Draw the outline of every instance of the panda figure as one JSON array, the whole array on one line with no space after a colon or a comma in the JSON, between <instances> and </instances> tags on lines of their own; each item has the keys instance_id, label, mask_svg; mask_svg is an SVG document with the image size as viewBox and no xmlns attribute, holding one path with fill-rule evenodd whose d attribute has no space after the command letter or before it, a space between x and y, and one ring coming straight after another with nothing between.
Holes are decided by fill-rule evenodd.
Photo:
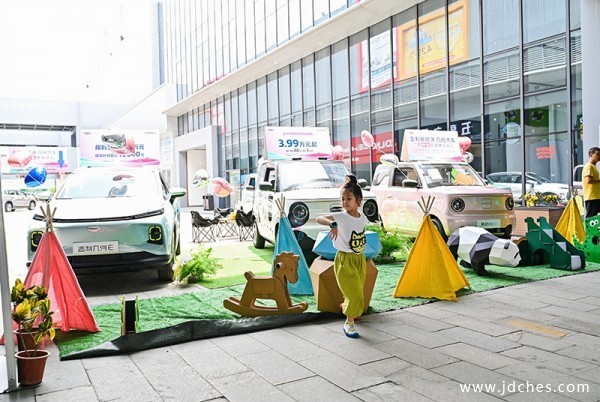
<instances>
[{"instance_id":1,"label":"panda figure","mask_svg":"<svg viewBox=\"0 0 600 402\"><path fill-rule=\"evenodd\" d=\"M490 264L514 267L518 265L521 259L517 245L509 240L498 238L482 228L466 226L459 229L452 233L447 242L447 244L454 258L461 257L461 265L468 268L472 268L476 274L484 276L488 274L485 268L485 264Z\"/></svg>"}]
</instances>

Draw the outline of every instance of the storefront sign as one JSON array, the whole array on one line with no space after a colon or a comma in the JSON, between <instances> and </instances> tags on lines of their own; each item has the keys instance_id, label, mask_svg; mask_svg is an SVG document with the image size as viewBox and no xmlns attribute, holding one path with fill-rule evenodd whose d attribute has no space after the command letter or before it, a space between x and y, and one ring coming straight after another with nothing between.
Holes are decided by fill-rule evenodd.
<instances>
[{"instance_id":1,"label":"storefront sign","mask_svg":"<svg viewBox=\"0 0 600 402\"><path fill-rule=\"evenodd\" d=\"M406 130L404 136L402 148L401 159L405 161L409 160L413 161L418 160L435 160L458 161L462 161L462 153L459 145L458 134L454 131L450 131L414 130Z\"/></svg>"},{"instance_id":2,"label":"storefront sign","mask_svg":"<svg viewBox=\"0 0 600 402\"><path fill-rule=\"evenodd\" d=\"M332 148L329 133L329 129L325 127L266 127L265 132L265 140L267 152L267 158L272 160L279 159L290 159L296 157L301 157L305 159L314 159L322 157L330 157Z\"/></svg>"},{"instance_id":3,"label":"storefront sign","mask_svg":"<svg viewBox=\"0 0 600 402\"><path fill-rule=\"evenodd\" d=\"M117 164L134 166L141 165L160 165L160 135L159 130L123 130L99 129L97 130L81 130L79 137L80 161L80 166L101 166L109 164Z\"/></svg>"}]
</instances>

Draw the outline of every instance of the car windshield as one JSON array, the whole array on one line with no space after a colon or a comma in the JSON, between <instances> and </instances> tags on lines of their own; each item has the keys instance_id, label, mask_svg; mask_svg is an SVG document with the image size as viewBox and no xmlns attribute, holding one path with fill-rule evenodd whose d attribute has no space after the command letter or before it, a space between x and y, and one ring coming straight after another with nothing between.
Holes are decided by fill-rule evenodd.
<instances>
[{"instance_id":1,"label":"car windshield","mask_svg":"<svg viewBox=\"0 0 600 402\"><path fill-rule=\"evenodd\" d=\"M550 180L536 173L532 172L528 172L526 173L528 181L529 180L533 180L537 182L537 184L548 183L550 183Z\"/></svg>"},{"instance_id":2,"label":"car windshield","mask_svg":"<svg viewBox=\"0 0 600 402\"><path fill-rule=\"evenodd\" d=\"M454 163L427 163L421 165L424 177L426 182L430 188L444 186L483 186L484 184L476 172L469 165Z\"/></svg>"},{"instance_id":3,"label":"car windshield","mask_svg":"<svg viewBox=\"0 0 600 402\"><path fill-rule=\"evenodd\" d=\"M340 188L343 184L346 176L349 172L345 165L341 162L327 161L293 161L279 164L279 180L282 191L297 189L318 188Z\"/></svg>"},{"instance_id":4,"label":"car windshield","mask_svg":"<svg viewBox=\"0 0 600 402\"><path fill-rule=\"evenodd\" d=\"M140 169L136 171L131 170L123 171L87 168L70 175L58 193L56 199L108 198L119 197L155 197L159 192L157 178L152 172Z\"/></svg>"}]
</instances>

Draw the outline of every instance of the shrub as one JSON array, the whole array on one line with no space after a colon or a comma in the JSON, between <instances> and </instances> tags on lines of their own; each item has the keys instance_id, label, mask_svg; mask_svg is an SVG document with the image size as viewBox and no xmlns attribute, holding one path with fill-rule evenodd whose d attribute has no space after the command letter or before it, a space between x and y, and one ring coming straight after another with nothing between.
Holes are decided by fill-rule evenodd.
<instances>
[{"instance_id":1,"label":"shrub","mask_svg":"<svg viewBox=\"0 0 600 402\"><path fill-rule=\"evenodd\" d=\"M412 246L412 239L408 236L402 235L394 230L386 230L380 226L373 225L367 227L367 230L371 230L377 232L382 245L382 249L378 256L374 259L375 263L388 263L393 262L398 258L402 260L407 258L409 252Z\"/></svg>"},{"instance_id":2,"label":"shrub","mask_svg":"<svg viewBox=\"0 0 600 402\"><path fill-rule=\"evenodd\" d=\"M181 284L186 284L189 280L193 278L198 281L203 280L205 275L214 275L222 266L215 258L211 256L212 248L204 249L203 245L200 245L194 249L190 250L185 254L178 256L173 267L174 275L174 282Z\"/></svg>"}]
</instances>

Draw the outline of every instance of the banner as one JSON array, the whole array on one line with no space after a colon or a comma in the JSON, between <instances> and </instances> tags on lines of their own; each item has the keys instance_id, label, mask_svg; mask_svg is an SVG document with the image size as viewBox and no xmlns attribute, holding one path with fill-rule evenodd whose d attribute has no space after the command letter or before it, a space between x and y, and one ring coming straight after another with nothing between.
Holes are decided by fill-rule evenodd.
<instances>
[{"instance_id":1,"label":"banner","mask_svg":"<svg viewBox=\"0 0 600 402\"><path fill-rule=\"evenodd\" d=\"M265 127L265 141L267 153L267 159L273 160L280 159L291 159L295 157L301 157L305 159L330 158L332 149L328 127Z\"/></svg>"},{"instance_id":2,"label":"banner","mask_svg":"<svg viewBox=\"0 0 600 402\"><path fill-rule=\"evenodd\" d=\"M160 165L160 135L159 130L121 130L100 129L96 130L82 130L79 135L80 163L81 166L102 166L110 164L114 164L134 166L141 165Z\"/></svg>"},{"instance_id":3,"label":"banner","mask_svg":"<svg viewBox=\"0 0 600 402\"><path fill-rule=\"evenodd\" d=\"M456 131L414 130L405 130L400 160L406 161L427 160L462 161L462 152L459 145L458 135Z\"/></svg>"},{"instance_id":4,"label":"banner","mask_svg":"<svg viewBox=\"0 0 600 402\"><path fill-rule=\"evenodd\" d=\"M72 147L39 147L30 146L26 147L0 147L0 158L1 172L4 174L24 174L35 167L45 168L48 174L63 173L73 172L78 166L77 153L77 149Z\"/></svg>"}]
</instances>

